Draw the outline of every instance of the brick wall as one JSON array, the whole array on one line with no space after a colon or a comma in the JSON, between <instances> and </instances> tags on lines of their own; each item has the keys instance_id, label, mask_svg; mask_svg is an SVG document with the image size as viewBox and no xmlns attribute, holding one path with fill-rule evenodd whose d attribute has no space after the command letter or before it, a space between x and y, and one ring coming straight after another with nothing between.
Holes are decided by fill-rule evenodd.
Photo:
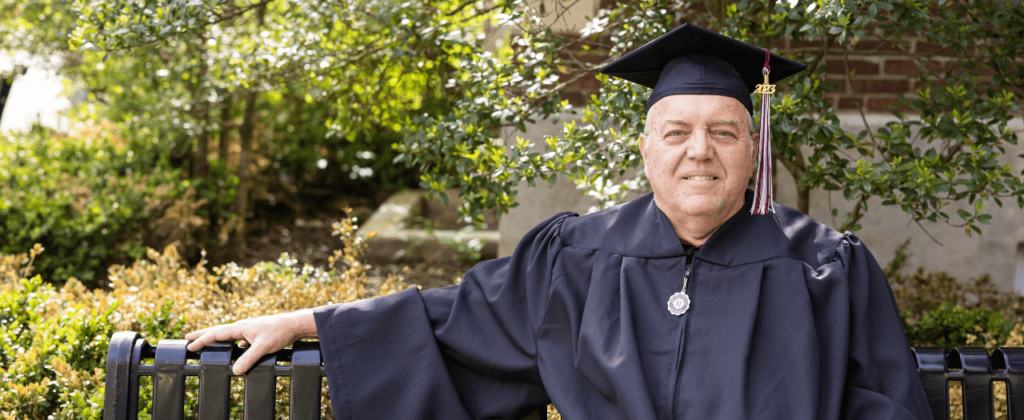
<instances>
[{"instance_id":1,"label":"brick wall","mask_svg":"<svg viewBox=\"0 0 1024 420\"><path fill-rule=\"evenodd\" d=\"M826 74L825 79L837 86L825 97L840 111L848 111L860 108L867 112L889 112L893 110L906 111L897 105L898 95L902 93L909 99L917 98L915 92L920 83L910 78L919 74L918 61L925 58L928 71L940 72L957 62L955 57L945 56L942 48L923 39L904 36L902 45L891 43L882 39L880 30L875 30L864 39L858 41L847 56L836 42L830 47L825 59ZM590 95L598 92L599 82L591 75L579 79L562 93L575 106L585 106ZM791 56L796 52L805 52L809 56L820 50L823 40L819 38L815 41L784 39L772 51ZM581 61L596 63L603 61L607 56L607 51L591 50L577 58ZM691 13L706 13L701 3L693 5ZM601 0L601 7L611 7L614 0ZM847 78L847 64L854 73L852 77ZM980 73L983 78L992 74ZM1023 93L1018 89L1015 93L1019 95ZM845 55L848 63L843 63Z\"/></svg>"}]
</instances>

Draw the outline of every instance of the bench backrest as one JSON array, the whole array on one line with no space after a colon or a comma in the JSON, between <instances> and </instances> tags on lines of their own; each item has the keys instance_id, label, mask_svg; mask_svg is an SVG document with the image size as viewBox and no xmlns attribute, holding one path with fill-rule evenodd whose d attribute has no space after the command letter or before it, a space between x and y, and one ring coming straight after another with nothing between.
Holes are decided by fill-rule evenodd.
<instances>
[{"instance_id":1,"label":"bench backrest","mask_svg":"<svg viewBox=\"0 0 1024 420\"><path fill-rule=\"evenodd\" d=\"M199 420L216 419L228 419L230 412L230 394L231 364L244 350L231 343L214 343L197 353L186 351L187 340L162 340L155 348L134 332L117 332L112 337L108 349L104 414L104 420L136 420L138 411L139 377L152 375L154 391L152 412L155 420L181 420L184 416L185 376L198 376L200 385L198 416ZM296 342L292 347L264 357L245 375L244 398L244 419L249 420L275 420L276 381L279 376L290 376L289 414L292 420L315 420L320 418L321 390L321 378L325 375L317 342ZM144 359L153 359L153 365L140 364ZM187 364L188 359L200 361L195 365ZM278 361L291 362L286 366L278 366Z\"/></svg>"},{"instance_id":2,"label":"bench backrest","mask_svg":"<svg viewBox=\"0 0 1024 420\"><path fill-rule=\"evenodd\" d=\"M153 346L134 332L117 332L112 337L108 349L104 420L136 420L138 411L139 377L152 375L154 391L152 412L155 420L181 420L184 416L186 376L198 376L199 384L198 420L229 419L231 363L245 351L232 343L216 343L196 352L186 351L187 340L161 340L158 346ZM986 420L994 418L993 381L1005 381L1010 419L1024 420L1024 348L999 348L990 355L984 348L958 348L946 355L941 348L922 347L913 349L935 420L948 420L950 403L948 387L951 381L960 381L962 385L965 420ZM276 377L290 376L289 414L292 420L315 420L320 418L321 384L325 374L317 342L296 342L293 347L263 357L245 376L243 412L246 420L275 419ZM546 420L546 410L537 410L522 420ZM145 359L154 359L152 364L141 364ZM287 366L278 366L278 361L289 362ZM187 360L199 361L191 365Z\"/></svg>"},{"instance_id":3,"label":"bench backrest","mask_svg":"<svg viewBox=\"0 0 1024 420\"><path fill-rule=\"evenodd\" d=\"M950 400L948 386L951 381L959 381L962 387L964 420L986 420L994 418L994 407L993 390L995 381L1005 382L1008 416L1012 420L1024 420L1024 348L1017 347L996 349L990 355L984 347L965 347L955 348L948 355L939 347L919 347L913 349L919 370L934 418L938 420L949 420Z\"/></svg>"}]
</instances>

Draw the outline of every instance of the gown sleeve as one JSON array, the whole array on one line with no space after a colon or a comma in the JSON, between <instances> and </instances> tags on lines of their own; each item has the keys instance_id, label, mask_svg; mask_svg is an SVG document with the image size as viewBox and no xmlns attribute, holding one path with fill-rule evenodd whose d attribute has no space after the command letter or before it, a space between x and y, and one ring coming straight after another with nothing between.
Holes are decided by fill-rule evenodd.
<instances>
[{"instance_id":1,"label":"gown sleeve","mask_svg":"<svg viewBox=\"0 0 1024 420\"><path fill-rule=\"evenodd\" d=\"M468 272L460 285L424 291L413 288L387 296L315 308L314 313L334 412L337 419L517 419L549 401L537 368L537 332L547 303L553 263L562 246L558 233L562 223L571 213L562 213L551 218L531 230L520 242L512 256L480 263Z\"/></svg>"},{"instance_id":2,"label":"gown sleeve","mask_svg":"<svg viewBox=\"0 0 1024 420\"><path fill-rule=\"evenodd\" d=\"M879 265L861 241L855 235L847 234L840 249L840 255L847 254L844 263L847 270L850 294L850 320L849 357L843 407L843 419L909 419L928 420L932 419L926 395L907 339L904 332L893 293Z\"/></svg>"}]
</instances>

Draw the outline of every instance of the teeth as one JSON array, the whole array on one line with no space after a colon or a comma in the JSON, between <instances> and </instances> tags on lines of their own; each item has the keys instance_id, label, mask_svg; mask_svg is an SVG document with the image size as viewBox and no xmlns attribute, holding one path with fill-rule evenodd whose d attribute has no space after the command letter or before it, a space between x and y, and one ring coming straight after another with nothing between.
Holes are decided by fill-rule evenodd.
<instances>
[{"instance_id":1,"label":"teeth","mask_svg":"<svg viewBox=\"0 0 1024 420\"><path fill-rule=\"evenodd\" d=\"M716 177L710 176L692 176L685 179L694 180L712 180L716 179Z\"/></svg>"}]
</instances>

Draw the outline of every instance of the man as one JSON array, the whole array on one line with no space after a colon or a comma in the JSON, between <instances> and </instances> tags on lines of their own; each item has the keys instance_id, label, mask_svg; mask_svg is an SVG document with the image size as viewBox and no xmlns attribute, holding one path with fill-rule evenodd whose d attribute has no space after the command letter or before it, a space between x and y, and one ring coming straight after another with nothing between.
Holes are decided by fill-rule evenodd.
<instances>
[{"instance_id":1,"label":"man","mask_svg":"<svg viewBox=\"0 0 1024 420\"><path fill-rule=\"evenodd\" d=\"M537 226L523 238L511 257L483 262L468 272L459 286L423 291L412 288L391 296L238 322L188 334L191 351L218 340L246 339L253 346L233 367L241 375L259 357L302 337L319 337L336 417L346 419L423 419L516 418L551 401L566 419L927 419L931 416L889 286L875 260L855 235L838 233L790 208L773 209L768 190L746 190L761 155L761 174L767 174L767 142L750 133L751 93L762 76L766 85L803 69L803 65L692 25L684 25L607 66L602 72L652 86L646 130L638 141L653 193L617 207L585 216L562 212ZM758 187L771 184L759 175Z\"/></svg>"}]
</instances>

